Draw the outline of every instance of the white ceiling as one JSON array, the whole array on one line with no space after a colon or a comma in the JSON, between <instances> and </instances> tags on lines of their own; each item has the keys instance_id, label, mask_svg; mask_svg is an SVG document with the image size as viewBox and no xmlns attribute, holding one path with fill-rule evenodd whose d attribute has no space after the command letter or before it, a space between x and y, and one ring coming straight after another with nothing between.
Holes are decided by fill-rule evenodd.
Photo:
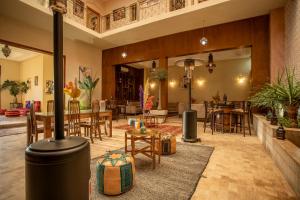
<instances>
[{"instance_id":1,"label":"white ceiling","mask_svg":"<svg viewBox=\"0 0 300 200\"><path fill-rule=\"evenodd\" d=\"M0 44L0 59L4 59L19 62L21 62L28 59L42 54L36 52L23 49L17 48L18 47L9 46L10 50L11 48L11 53L7 58L3 55L2 50L2 49L4 46L4 44Z\"/></svg>"},{"instance_id":2,"label":"white ceiling","mask_svg":"<svg viewBox=\"0 0 300 200\"><path fill-rule=\"evenodd\" d=\"M270 13L272 9L284 6L287 0L210 0L188 9L183 9L162 15L125 26L99 34L75 22L68 19L65 20L64 33L66 38L67 37L74 40L79 40L99 47L105 49L141 41L180 32L199 28L203 26L203 20L205 20L205 26L209 26L238 20L253 17ZM51 14L50 10L42 6L37 6L33 7L33 0L1 0L0 14L9 17L19 20L23 22L45 30L52 31Z\"/></svg>"},{"instance_id":3,"label":"white ceiling","mask_svg":"<svg viewBox=\"0 0 300 200\"><path fill-rule=\"evenodd\" d=\"M236 59L251 58L251 49L250 47L248 48L243 48L228 50L212 52L214 60L215 61L232 60ZM209 53L200 53L202 54L197 54L184 56L178 57L169 58L168 61L168 66L175 66L175 63L176 61L190 58L199 59L204 61L207 62ZM135 63L127 64L130 66L141 69L144 68L151 68L152 66L152 59L151 61L147 61ZM157 59L156 62L157 66L159 66L159 62Z\"/></svg>"}]
</instances>

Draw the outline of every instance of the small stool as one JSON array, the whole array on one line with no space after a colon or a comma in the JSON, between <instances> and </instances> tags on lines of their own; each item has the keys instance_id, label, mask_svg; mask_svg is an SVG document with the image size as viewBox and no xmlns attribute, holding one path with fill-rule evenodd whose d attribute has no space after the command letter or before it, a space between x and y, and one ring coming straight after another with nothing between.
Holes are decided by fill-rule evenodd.
<instances>
[{"instance_id":1,"label":"small stool","mask_svg":"<svg viewBox=\"0 0 300 200\"><path fill-rule=\"evenodd\" d=\"M110 195L118 195L126 192L130 190L134 184L135 170L135 166L134 159L130 155L120 152L115 151L105 154L103 160L98 160L96 170L96 176L97 188L98 192L103 194Z\"/></svg>"},{"instance_id":2,"label":"small stool","mask_svg":"<svg viewBox=\"0 0 300 200\"><path fill-rule=\"evenodd\" d=\"M161 146L162 150L161 148L162 155L168 155L176 153L176 136L171 134L162 134L161 141ZM158 146L157 142L158 142L157 140L156 145L157 146Z\"/></svg>"}]
</instances>

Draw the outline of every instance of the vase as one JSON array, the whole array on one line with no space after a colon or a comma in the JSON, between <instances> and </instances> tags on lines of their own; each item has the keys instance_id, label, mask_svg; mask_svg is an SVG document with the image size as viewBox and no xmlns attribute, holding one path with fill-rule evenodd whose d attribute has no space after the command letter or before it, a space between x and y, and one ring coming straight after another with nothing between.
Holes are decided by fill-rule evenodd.
<instances>
[{"instance_id":1,"label":"vase","mask_svg":"<svg viewBox=\"0 0 300 200\"><path fill-rule=\"evenodd\" d=\"M290 118L291 124L291 128L298 128L297 116L298 108L297 106L288 106L287 109L287 113L289 120Z\"/></svg>"}]
</instances>

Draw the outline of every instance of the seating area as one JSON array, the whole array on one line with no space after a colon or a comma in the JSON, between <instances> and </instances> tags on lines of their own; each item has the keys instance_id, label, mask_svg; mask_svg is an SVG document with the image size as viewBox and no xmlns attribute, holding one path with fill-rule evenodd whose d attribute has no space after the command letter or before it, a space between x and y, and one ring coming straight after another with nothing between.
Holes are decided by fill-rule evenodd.
<instances>
[{"instance_id":1,"label":"seating area","mask_svg":"<svg viewBox=\"0 0 300 200\"><path fill-rule=\"evenodd\" d=\"M210 0L45 0L24 1L15 0L1 0L0 8L0 200L130 200L295 200L300 199L300 47L300 3L295 0L222 0L218 1Z\"/></svg>"}]
</instances>

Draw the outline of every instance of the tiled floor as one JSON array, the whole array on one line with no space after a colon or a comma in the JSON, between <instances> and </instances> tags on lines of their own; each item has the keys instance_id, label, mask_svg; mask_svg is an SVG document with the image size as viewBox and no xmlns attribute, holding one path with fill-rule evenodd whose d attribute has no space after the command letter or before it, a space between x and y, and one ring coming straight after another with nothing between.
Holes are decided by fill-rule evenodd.
<instances>
[{"instance_id":1,"label":"tiled floor","mask_svg":"<svg viewBox=\"0 0 300 200\"><path fill-rule=\"evenodd\" d=\"M215 150L199 183L192 199L195 200L206 200L210 199L217 200L224 200L228 199L233 200L240 200L247 199L251 200L286 199L296 199L295 195L270 157L259 142L255 136L248 136L244 138L239 134L223 134L219 133L212 135L209 133L202 134L202 127L199 126L199 135L202 140L202 144L214 146ZM24 155L26 134L24 134L0 137L0 200L15 200L24 199ZM107 151L117 149L123 147L123 130L113 129L113 138L103 137L103 141L97 141L91 145L91 157L93 158L102 155ZM174 125L180 125L180 120L173 118L167 122ZM119 124L126 123L123 121L119 122Z\"/></svg>"}]
</instances>

